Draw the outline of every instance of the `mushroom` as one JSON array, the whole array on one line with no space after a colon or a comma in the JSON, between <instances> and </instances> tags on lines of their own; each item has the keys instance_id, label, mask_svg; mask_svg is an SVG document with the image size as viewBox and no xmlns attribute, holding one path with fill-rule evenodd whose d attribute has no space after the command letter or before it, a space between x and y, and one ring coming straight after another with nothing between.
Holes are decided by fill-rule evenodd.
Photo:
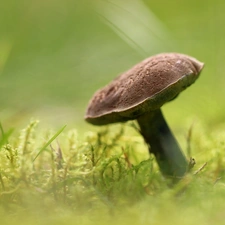
<instances>
[{"instance_id":1,"label":"mushroom","mask_svg":"<svg viewBox=\"0 0 225 225\"><path fill-rule=\"evenodd\" d=\"M176 98L179 93L195 82L203 68L204 64L196 59L187 55L176 53L163 53L148 58L136 65L132 68L119 76L106 86L96 92L90 101L86 112L85 119L88 122L95 125L106 125L112 123L123 122L136 119L139 125L141 134L149 147L149 152L154 154L156 160L163 175L167 177L172 177L178 179L183 177L187 171L188 163L178 144L166 122L162 113L161 108L163 104Z\"/></svg>"}]
</instances>

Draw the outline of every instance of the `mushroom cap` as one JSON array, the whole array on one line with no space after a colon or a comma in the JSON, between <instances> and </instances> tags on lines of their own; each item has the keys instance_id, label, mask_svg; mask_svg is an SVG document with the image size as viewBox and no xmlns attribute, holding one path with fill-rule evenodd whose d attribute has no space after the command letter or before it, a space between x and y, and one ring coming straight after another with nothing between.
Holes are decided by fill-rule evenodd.
<instances>
[{"instance_id":1,"label":"mushroom cap","mask_svg":"<svg viewBox=\"0 0 225 225\"><path fill-rule=\"evenodd\" d=\"M106 86L96 92L90 101L86 112L85 119L86 121L95 125L104 125L117 122L122 122L135 119L145 113L158 109L165 103L174 99L182 91L196 81L204 65L205 64L192 57L183 54L175 53L163 53L148 58L136 65L132 68L119 76Z\"/></svg>"}]
</instances>

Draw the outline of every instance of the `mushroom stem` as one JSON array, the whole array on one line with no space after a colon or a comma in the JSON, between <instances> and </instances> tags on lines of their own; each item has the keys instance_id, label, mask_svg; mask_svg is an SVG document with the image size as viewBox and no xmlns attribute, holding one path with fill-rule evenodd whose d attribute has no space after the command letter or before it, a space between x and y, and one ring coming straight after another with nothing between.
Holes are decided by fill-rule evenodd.
<instances>
[{"instance_id":1,"label":"mushroom stem","mask_svg":"<svg viewBox=\"0 0 225 225\"><path fill-rule=\"evenodd\" d=\"M188 167L188 163L177 142L168 126L160 109L156 110L151 112L152 113L147 113L141 116L137 119L140 127L141 131L146 143L150 145L149 148L150 153L154 154L161 171L166 177L178 178L182 178L186 172Z\"/></svg>"}]
</instances>

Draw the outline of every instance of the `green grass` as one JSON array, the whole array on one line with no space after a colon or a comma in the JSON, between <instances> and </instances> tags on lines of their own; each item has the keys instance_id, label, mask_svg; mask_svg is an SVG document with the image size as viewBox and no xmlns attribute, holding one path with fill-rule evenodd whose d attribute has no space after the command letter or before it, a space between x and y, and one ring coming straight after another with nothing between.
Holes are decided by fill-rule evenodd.
<instances>
[{"instance_id":1,"label":"green grass","mask_svg":"<svg viewBox=\"0 0 225 225\"><path fill-rule=\"evenodd\" d=\"M187 140L190 147L189 151L197 162L193 169L175 186L169 187L169 180L163 178L153 157L148 154L147 147L140 136L135 130L132 123L124 125L115 125L103 128L96 132L88 132L81 138L76 130L65 130L61 128L58 132L46 131L37 127L38 121L32 121L27 127L20 132L9 135L9 132L1 132L0 168L0 212L2 224L113 224L166 224L209 224L213 222L217 224L223 224L223 215L225 208L223 200L225 193L224 169L223 165L225 160L224 147L224 140L225 134L222 127L210 131L203 127L200 122L193 129Z\"/></svg>"}]
</instances>

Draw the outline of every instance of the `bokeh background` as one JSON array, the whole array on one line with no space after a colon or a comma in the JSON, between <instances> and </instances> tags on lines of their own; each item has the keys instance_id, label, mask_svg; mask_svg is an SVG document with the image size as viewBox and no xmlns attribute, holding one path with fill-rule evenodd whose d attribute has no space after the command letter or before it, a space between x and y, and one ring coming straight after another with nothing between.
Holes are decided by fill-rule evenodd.
<instances>
[{"instance_id":1,"label":"bokeh background","mask_svg":"<svg viewBox=\"0 0 225 225\"><path fill-rule=\"evenodd\" d=\"M176 100L164 106L163 111L170 124L177 129L190 126L193 121L200 120L204 122L206 126L219 125L225 120L225 105L224 101L225 87L225 56L225 0L219 0L122 0L40 0L36 1L24 0L11 0L7 1L0 1L0 120L4 127L20 127L29 122L30 118L39 119L43 125L52 127L66 124L70 127L75 127L82 130L91 128L83 120L86 107L90 98L95 91L109 82L116 76L147 57L158 53L171 51L188 54L204 62L205 67L200 77L195 84L182 93Z\"/></svg>"}]
</instances>

